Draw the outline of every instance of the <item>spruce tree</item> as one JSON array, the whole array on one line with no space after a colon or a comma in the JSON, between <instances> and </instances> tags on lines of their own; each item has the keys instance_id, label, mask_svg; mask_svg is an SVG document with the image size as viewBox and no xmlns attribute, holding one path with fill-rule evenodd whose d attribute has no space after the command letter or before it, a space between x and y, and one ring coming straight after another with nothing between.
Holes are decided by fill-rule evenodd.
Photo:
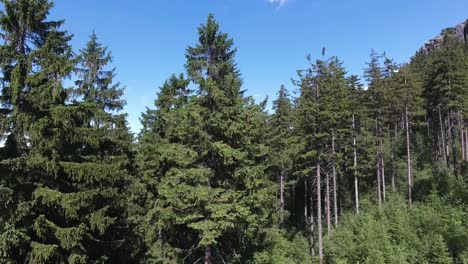
<instances>
[{"instance_id":1,"label":"spruce tree","mask_svg":"<svg viewBox=\"0 0 468 264\"><path fill-rule=\"evenodd\" d=\"M350 121L349 103L345 71L337 57L332 57L326 60L318 60L314 63L311 62L311 67L304 72L300 72L298 84L300 88L301 94L298 100L298 130L303 139L303 150L298 160L299 173L305 177L310 177L311 186L315 183L316 192L318 245L319 258L322 259L321 217L322 211L322 196L324 196L325 214L327 226L327 234L330 234L331 226L331 218L332 196L333 201L335 224L338 220L338 166L341 162L338 153L337 142L341 141L343 145L346 133L349 129L346 123ZM325 191L322 195L322 181L325 185ZM313 223L313 213L309 220ZM310 187L311 195L314 188ZM333 195L331 195L330 189L333 189ZM327 175L323 180L322 174ZM314 210L311 205L310 212ZM332 174L332 180L328 176ZM330 182L332 182L332 188L330 188ZM315 178L311 175L315 173Z\"/></svg>"},{"instance_id":2,"label":"spruce tree","mask_svg":"<svg viewBox=\"0 0 468 264\"><path fill-rule=\"evenodd\" d=\"M75 94L80 97L85 102L90 102L98 104L103 110L122 110L125 102L121 98L124 90L118 82L114 83L115 72L115 68L109 69L104 68L113 60L110 52L108 52L108 48L99 43L95 32L93 31L84 49L80 50L78 61L79 66L74 69L79 78L75 83L77 87Z\"/></svg>"},{"instance_id":3,"label":"spruce tree","mask_svg":"<svg viewBox=\"0 0 468 264\"><path fill-rule=\"evenodd\" d=\"M380 205L385 198L386 194L385 168L384 164L385 152L383 144L385 133L385 118L384 90L385 86L383 80L384 77L380 61L382 56L372 50L370 57L370 62L367 63L368 67L365 71L365 76L368 83L368 90L369 96L368 109L374 121L373 127L375 140L375 144L376 148L375 152L377 192L377 200Z\"/></svg>"},{"instance_id":4,"label":"spruce tree","mask_svg":"<svg viewBox=\"0 0 468 264\"><path fill-rule=\"evenodd\" d=\"M268 120L267 133L267 138L269 149L271 165L269 169L272 174L272 179L278 183L279 211L279 224L284 224L287 209L285 207L286 201L289 198L287 189L288 181L291 180L294 159L297 154L297 141L295 135L293 134L294 124L293 106L288 92L283 84L278 92L278 98L273 103L274 112Z\"/></svg>"},{"instance_id":5,"label":"spruce tree","mask_svg":"<svg viewBox=\"0 0 468 264\"><path fill-rule=\"evenodd\" d=\"M273 186L266 177L264 163L266 148L261 142L265 116L260 105L255 105L252 98L244 97L241 88L242 82L234 61L235 50L232 41L227 34L220 32L218 24L210 14L206 23L199 28L199 42L195 47L188 47L186 68L190 79L197 87L196 96L190 97L189 102L181 108L171 107L166 113L173 118L147 116L145 120L160 120L166 122L163 135L154 135L156 141L162 141L160 153L151 159L164 159L162 170L151 174L152 177L160 177L157 193L155 215L159 220L161 237L170 237L170 241L164 240L172 248L185 256L186 261L194 262L203 259L205 263L219 262L223 259L243 261L252 253L253 239L263 225L269 223L274 201L271 201ZM250 243L242 244L246 237Z\"/></svg>"},{"instance_id":6,"label":"spruce tree","mask_svg":"<svg viewBox=\"0 0 468 264\"><path fill-rule=\"evenodd\" d=\"M67 32L59 30L64 21L47 21L48 14L53 5L46 0L28 1L11 1L3 0L3 10L0 14L0 36L2 40L0 61L2 93L2 136L7 135L2 152L1 173L2 211L0 216L2 241L0 258L4 261L15 261L22 262L27 259L39 263L49 261L57 255L57 245L42 244L36 233L38 222L44 218L37 213L37 195L44 182L51 182L56 168L53 164L45 164L42 158L46 156L54 160L57 156L59 137L45 132L53 126L51 118L56 108L63 104L66 94L61 84L62 79L70 75L73 66L71 47L67 44L71 37ZM44 176L35 164L47 165L48 172ZM61 236L73 233L71 229L62 231Z\"/></svg>"},{"instance_id":7,"label":"spruce tree","mask_svg":"<svg viewBox=\"0 0 468 264\"><path fill-rule=\"evenodd\" d=\"M125 117L106 113L96 100L66 104L69 95L62 85L62 80L70 75L74 67L71 48L68 43L72 36L59 29L64 21L46 21L52 3L45 1L3 1L5 12L1 17L2 35L6 39L2 49L2 68L3 72L2 102L8 107L9 137L4 152L9 154L2 162L2 178L7 188L14 191L9 203L16 207L8 217L1 217L7 223L1 234L12 238L14 243L5 245L2 250L6 259L24 262L46 263L55 262L83 263L103 261L122 261L129 257L123 249L128 235L121 194L128 179L127 167L129 168L128 152L131 141L125 123ZM15 242L22 236L21 249Z\"/></svg>"},{"instance_id":8,"label":"spruce tree","mask_svg":"<svg viewBox=\"0 0 468 264\"><path fill-rule=\"evenodd\" d=\"M455 132L459 130L463 131L466 126L467 99L468 71L468 55L466 45L458 43L448 31L444 39L442 47L428 54L425 59L426 63L423 71L424 91L424 97L427 98L426 104L426 108L429 117L432 121L432 131L434 147L434 158L452 168L455 174L459 173L459 168L457 144L461 139L460 133Z\"/></svg>"},{"instance_id":9,"label":"spruce tree","mask_svg":"<svg viewBox=\"0 0 468 264\"><path fill-rule=\"evenodd\" d=\"M149 109L143 114L141 119L143 127L138 138L137 155L138 174L145 188L145 194L143 206L145 210L142 222L142 230L147 246L145 259L149 262L176 263L181 261L183 249L191 247L186 242L194 239L195 234L187 229L179 229L174 219L177 215L169 209L165 209L160 199L162 180L174 167L181 171L188 171L188 166L194 162L195 152L182 144L192 141L191 134L198 122L192 122L194 116L190 111L194 106L189 101L191 91L188 87L190 81L181 74L180 76L172 75L161 87L154 104L157 109Z\"/></svg>"}]
</instances>

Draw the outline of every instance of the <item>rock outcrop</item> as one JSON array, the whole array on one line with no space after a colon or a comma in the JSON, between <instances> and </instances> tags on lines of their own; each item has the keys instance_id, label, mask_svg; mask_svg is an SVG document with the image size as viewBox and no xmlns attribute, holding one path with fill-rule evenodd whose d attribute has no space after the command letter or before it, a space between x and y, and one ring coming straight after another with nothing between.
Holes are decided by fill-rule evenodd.
<instances>
[{"instance_id":1,"label":"rock outcrop","mask_svg":"<svg viewBox=\"0 0 468 264\"><path fill-rule=\"evenodd\" d=\"M458 41L466 43L468 43L468 18L465 22L458 25L452 28L448 28L442 31L442 33L434 38L425 42L424 47L421 48L422 52L426 53L430 52L430 51L438 48L443 44L443 40L447 37L452 37Z\"/></svg>"}]
</instances>

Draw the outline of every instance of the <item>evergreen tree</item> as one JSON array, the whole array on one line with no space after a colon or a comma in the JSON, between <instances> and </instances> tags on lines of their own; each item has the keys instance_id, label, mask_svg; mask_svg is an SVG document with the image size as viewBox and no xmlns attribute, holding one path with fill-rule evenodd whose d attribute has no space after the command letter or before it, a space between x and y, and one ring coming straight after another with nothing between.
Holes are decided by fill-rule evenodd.
<instances>
[{"instance_id":1,"label":"evergreen tree","mask_svg":"<svg viewBox=\"0 0 468 264\"><path fill-rule=\"evenodd\" d=\"M287 190L288 180L291 180L293 164L294 159L297 154L297 140L293 134L294 130L293 109L289 94L284 85L283 84L278 92L278 98L273 103L274 112L268 121L267 132L267 140L270 148L271 164L270 168L274 181L278 182L279 190L279 223L284 224L286 211L285 206L286 200L291 197L286 197L288 192Z\"/></svg>"},{"instance_id":2,"label":"evergreen tree","mask_svg":"<svg viewBox=\"0 0 468 264\"><path fill-rule=\"evenodd\" d=\"M252 98L244 97L240 88L242 82L234 62L235 49L232 48L233 42L226 34L220 32L217 23L211 14L206 23L199 28L199 42L196 46L187 48L187 73L197 87L197 95L190 98L188 103L181 108L170 108L167 114L173 118L165 119L163 114L160 120L170 120L164 130L169 132L155 137L169 145L163 145L164 153L158 159L168 155L167 164L160 173L160 183L157 187L157 203L156 210L161 226L161 237L171 236L171 240L166 242L177 251L183 252L186 261L194 262L203 258L206 263L218 262L222 259L244 260L252 253L253 239L263 225L269 224L273 203L271 197L273 189L264 172L265 147L261 143L261 129L265 122L265 117L260 106L253 103ZM242 244L247 237L250 244ZM160 119L151 117L144 120ZM157 100L157 105L163 103Z\"/></svg>"},{"instance_id":3,"label":"evergreen tree","mask_svg":"<svg viewBox=\"0 0 468 264\"><path fill-rule=\"evenodd\" d=\"M311 183L315 183L316 191L318 246L319 256L321 260L321 235L321 214L322 209L321 174L327 175L324 180L325 186L324 199L327 228L327 234L330 234L331 226L331 210L330 179L329 175L333 175L333 200L335 225L338 221L337 164L342 163L338 161L339 156L335 148L336 141L344 142L347 129L347 123L350 119L348 94L344 69L341 62L334 56L327 60L318 60L305 72L300 73L300 80L296 83L300 86L301 92L298 103L299 132L304 139L304 150L299 158L299 173L305 177L311 177ZM311 226L313 225L313 213L310 217ZM315 180L311 175L315 170ZM313 212L312 199L310 211ZM314 235L311 228L311 240Z\"/></svg>"},{"instance_id":4,"label":"evergreen tree","mask_svg":"<svg viewBox=\"0 0 468 264\"><path fill-rule=\"evenodd\" d=\"M467 103L468 67L467 50L466 46L455 41L450 33L451 32L447 32L442 47L428 54L426 60L426 66L423 71L424 77L424 95L426 99L426 108L429 117L432 122L432 132L433 138L435 159L451 167L456 175L459 171L457 143L461 141L460 133L456 133L456 130L464 130L466 121Z\"/></svg>"},{"instance_id":5,"label":"evergreen tree","mask_svg":"<svg viewBox=\"0 0 468 264\"><path fill-rule=\"evenodd\" d=\"M373 127L374 133L376 150L375 153L376 168L377 196L378 203L381 204L383 199L385 201L386 193L385 168L384 164L385 152L383 144L385 132L384 130L385 118L384 88L385 88L383 80L384 77L380 63L381 55L377 54L373 49L370 57L370 62L367 63L368 67L365 71L365 76L368 83L368 91L369 95L368 110L374 121Z\"/></svg>"},{"instance_id":6,"label":"evergreen tree","mask_svg":"<svg viewBox=\"0 0 468 264\"><path fill-rule=\"evenodd\" d=\"M120 83L112 83L115 76L115 68L106 71L105 66L112 62L112 57L107 47L102 46L98 41L96 33L92 32L89 40L84 49L80 50L80 54L78 58L78 62L81 67L77 67L75 70L80 79L75 82L78 88L75 91L77 95L82 97L83 101L97 103L103 110L122 110L123 106L125 102L120 98L123 94L123 88L120 87Z\"/></svg>"},{"instance_id":7,"label":"evergreen tree","mask_svg":"<svg viewBox=\"0 0 468 264\"><path fill-rule=\"evenodd\" d=\"M234 42L220 27L212 14L198 29L198 42L186 49L186 74L172 75L160 87L153 107L141 115L142 130L135 139L127 127L126 114L122 114L124 88L116 80L116 69L111 67L112 55L93 32L84 48L75 57L70 46L71 35L62 29L64 20L51 21L48 17L53 3L47 0L0 0L0 263L380 263L465 263L468 259L468 235L466 205L468 201L468 88L468 47L460 37L460 27L444 30L434 48L421 50L406 64L397 65L391 58L373 51L364 76L369 86L365 90L356 75L348 76L342 62L335 56L327 58L323 47L321 59L313 60L308 56L309 68L298 71L298 97L293 99L282 85L270 115L266 110L267 99L258 104L242 90L242 79L236 63ZM390 175L392 193L387 195L385 174ZM75 87L65 89L64 84L72 77ZM372 199L377 188L377 199Z\"/></svg>"},{"instance_id":8,"label":"evergreen tree","mask_svg":"<svg viewBox=\"0 0 468 264\"><path fill-rule=\"evenodd\" d=\"M191 133L198 121L193 120L196 116L191 114L190 110L194 107L189 101L191 92L188 88L189 82L182 74L178 76L172 75L162 86L155 101L156 109L148 109L141 119L143 128L138 138L137 158L138 166L138 172L145 188L145 195L143 206L145 210L143 220L142 231L147 245L145 261L159 263L176 263L181 261L182 250L191 246L186 243L188 238L195 239L189 229L181 229L177 227L176 223L173 219L176 215L168 209L161 208L160 187L165 176L173 169L188 171L188 167L194 161L195 153L187 146L182 145L191 141Z\"/></svg>"},{"instance_id":9,"label":"evergreen tree","mask_svg":"<svg viewBox=\"0 0 468 264\"><path fill-rule=\"evenodd\" d=\"M44 164L42 157L56 158L58 149L57 142L58 138L45 131L52 122L51 118L56 108L63 104L66 94L61 84L61 80L70 75L73 66L71 48L68 44L71 36L59 29L64 21L46 21L52 3L45 0L29 1L1 1L4 8L0 15L0 36L2 40L0 61L2 93L2 139L6 134L5 145L2 149L1 176L2 210L0 216L2 244L0 249L2 261L15 261L22 262L27 259L34 262L46 262L56 255L58 246L41 244L36 232L37 222L44 218L35 212L37 206L35 198L42 185L41 181L49 182L53 177L54 165L47 168L52 173L43 176L34 164ZM60 235L69 235L71 230L64 230Z\"/></svg>"},{"instance_id":10,"label":"evergreen tree","mask_svg":"<svg viewBox=\"0 0 468 264\"><path fill-rule=\"evenodd\" d=\"M6 10L1 21L5 43L1 48L4 54L2 62L3 77L2 100L10 112L6 121L11 123L6 151L9 155L2 163L2 180L13 195L6 197L14 208L1 220L6 222L2 235L13 241L2 246L2 258L24 262L46 263L55 262L84 263L100 261L124 261L128 256L122 246L130 237L126 229L122 191L128 179L130 136L125 125L125 117L105 113L96 101L66 105L67 95L61 81L70 75L74 65L71 48L68 43L71 37L64 31L59 30L64 21L46 21L52 3L45 1L3 1ZM17 241L22 237L21 248Z\"/></svg>"}]
</instances>

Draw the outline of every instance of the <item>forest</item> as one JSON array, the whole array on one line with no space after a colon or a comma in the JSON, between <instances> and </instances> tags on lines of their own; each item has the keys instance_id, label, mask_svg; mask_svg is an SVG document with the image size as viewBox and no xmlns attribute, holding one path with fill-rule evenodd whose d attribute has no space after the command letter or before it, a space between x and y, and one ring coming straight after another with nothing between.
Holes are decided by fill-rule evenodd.
<instances>
[{"instance_id":1,"label":"forest","mask_svg":"<svg viewBox=\"0 0 468 264\"><path fill-rule=\"evenodd\" d=\"M468 263L468 42L457 37L453 28L442 30L442 41L433 50L421 49L408 62L398 63L384 53L372 51L362 78L348 74L343 61L323 50L316 57L305 55L309 66L292 77L295 93L280 85L271 110L266 100L259 102L245 95L241 71L236 64L236 45L211 13L199 26L198 35L185 50L185 72L169 76L154 96L154 105L141 115L142 131L131 134L123 108L124 86L118 82L110 50L92 31L85 47L71 47L72 33L63 30L65 20L51 20L49 14L54 5L50 0L1 0L0 33L0 263L279 263Z\"/></svg>"}]
</instances>

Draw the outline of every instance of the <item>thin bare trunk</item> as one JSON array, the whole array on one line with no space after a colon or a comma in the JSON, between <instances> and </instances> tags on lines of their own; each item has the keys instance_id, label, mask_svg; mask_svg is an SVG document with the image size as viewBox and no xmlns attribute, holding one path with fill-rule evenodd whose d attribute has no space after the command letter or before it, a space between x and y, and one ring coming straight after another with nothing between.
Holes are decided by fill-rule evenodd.
<instances>
[{"instance_id":1,"label":"thin bare trunk","mask_svg":"<svg viewBox=\"0 0 468 264\"><path fill-rule=\"evenodd\" d=\"M314 257L315 255L315 246L314 239L315 233L314 235L315 229L314 231L315 225L314 216L314 212L313 207L314 209L313 202L313 197L311 194L310 197L310 236L311 252L311 256Z\"/></svg>"},{"instance_id":2,"label":"thin bare trunk","mask_svg":"<svg viewBox=\"0 0 468 264\"><path fill-rule=\"evenodd\" d=\"M317 179L317 214L318 240L318 250L319 260L321 264L323 261L322 237L322 220L321 209L322 211L321 204L321 185L320 166L320 162L319 164L318 162L316 170L317 169L316 175Z\"/></svg>"},{"instance_id":3,"label":"thin bare trunk","mask_svg":"<svg viewBox=\"0 0 468 264\"><path fill-rule=\"evenodd\" d=\"M330 202L330 198L329 179L329 175L330 174L326 173L325 183L326 189L325 203L326 209L326 216L327 230L327 234L328 238L330 236L331 228L331 217Z\"/></svg>"},{"instance_id":4,"label":"thin bare trunk","mask_svg":"<svg viewBox=\"0 0 468 264\"><path fill-rule=\"evenodd\" d=\"M377 187L378 203L380 207L382 203L381 196L381 171L380 152L380 147L379 142L376 142L377 147L376 156L376 160L377 178ZM375 135L378 139L379 135L379 132L377 122L377 118L375 121Z\"/></svg>"},{"instance_id":5,"label":"thin bare trunk","mask_svg":"<svg viewBox=\"0 0 468 264\"><path fill-rule=\"evenodd\" d=\"M307 179L304 179L304 221L305 227L307 230L308 218L308 188Z\"/></svg>"},{"instance_id":6,"label":"thin bare trunk","mask_svg":"<svg viewBox=\"0 0 468 264\"><path fill-rule=\"evenodd\" d=\"M468 129L465 128L465 145L464 143L465 149L465 157L468 162Z\"/></svg>"},{"instance_id":7,"label":"thin bare trunk","mask_svg":"<svg viewBox=\"0 0 468 264\"><path fill-rule=\"evenodd\" d=\"M211 264L212 262L211 246L210 248L209 246L205 248L205 252L204 263L207 264Z\"/></svg>"},{"instance_id":8,"label":"thin bare trunk","mask_svg":"<svg viewBox=\"0 0 468 264\"><path fill-rule=\"evenodd\" d=\"M382 188L382 193L383 199L385 202L386 198L386 188L385 171L384 154L383 146L381 140L380 145L380 158L381 166Z\"/></svg>"},{"instance_id":9,"label":"thin bare trunk","mask_svg":"<svg viewBox=\"0 0 468 264\"><path fill-rule=\"evenodd\" d=\"M332 134L332 152L333 158L332 163L332 167L333 187L333 191L334 211L334 222L335 228L338 224L338 212L337 193L337 177L336 173L335 146L335 140L334 131Z\"/></svg>"},{"instance_id":10,"label":"thin bare trunk","mask_svg":"<svg viewBox=\"0 0 468 264\"><path fill-rule=\"evenodd\" d=\"M391 180L392 192L396 192L395 179L395 171L394 158L393 149L391 152L391 162L392 166L391 171Z\"/></svg>"},{"instance_id":11,"label":"thin bare trunk","mask_svg":"<svg viewBox=\"0 0 468 264\"><path fill-rule=\"evenodd\" d=\"M381 175L380 164L381 166L380 159L380 155L378 150L377 153L377 187L378 203L380 207L382 203L381 194Z\"/></svg>"},{"instance_id":12,"label":"thin bare trunk","mask_svg":"<svg viewBox=\"0 0 468 264\"><path fill-rule=\"evenodd\" d=\"M391 167L391 182L392 192L396 192L395 179L395 165L394 154L394 150L393 146L395 138L396 138L398 126L397 122L395 122L395 126L394 130L393 139L391 139L390 157Z\"/></svg>"},{"instance_id":13,"label":"thin bare trunk","mask_svg":"<svg viewBox=\"0 0 468 264\"><path fill-rule=\"evenodd\" d=\"M425 115L425 120L427 131L427 133L428 137L430 134L430 126L429 117L428 119L427 115Z\"/></svg>"},{"instance_id":14,"label":"thin bare trunk","mask_svg":"<svg viewBox=\"0 0 468 264\"><path fill-rule=\"evenodd\" d=\"M445 139L444 132L444 126L443 124L441 110L439 105L438 109L439 119L440 132L441 142L441 147L443 159L444 163L447 164L447 156Z\"/></svg>"},{"instance_id":15,"label":"thin bare trunk","mask_svg":"<svg viewBox=\"0 0 468 264\"><path fill-rule=\"evenodd\" d=\"M355 200L355 204L356 214L359 214L359 193L358 186L357 167L357 157L356 144L355 125L355 117L353 113L353 144L354 160L354 164L353 162L354 168L354 174Z\"/></svg>"},{"instance_id":16,"label":"thin bare trunk","mask_svg":"<svg viewBox=\"0 0 468 264\"><path fill-rule=\"evenodd\" d=\"M463 161L466 160L465 151L465 147L464 130L462 124L462 117L461 112L459 112L459 116L458 125L460 131L461 149L462 159Z\"/></svg>"},{"instance_id":17,"label":"thin bare trunk","mask_svg":"<svg viewBox=\"0 0 468 264\"><path fill-rule=\"evenodd\" d=\"M448 118L450 135L451 141L450 139L452 150L452 156L453 170L456 177L458 174L458 163L456 149L456 143L455 129L453 113L452 110L449 115L449 120Z\"/></svg>"},{"instance_id":18,"label":"thin bare trunk","mask_svg":"<svg viewBox=\"0 0 468 264\"><path fill-rule=\"evenodd\" d=\"M412 177L411 160L410 141L410 133L408 112L408 108L406 106L405 111L405 115L406 133L406 137L407 157L407 164L408 184L408 202L410 208L412 205Z\"/></svg>"},{"instance_id":19,"label":"thin bare trunk","mask_svg":"<svg viewBox=\"0 0 468 264\"><path fill-rule=\"evenodd\" d=\"M283 225L284 219L284 187L285 183L284 166L281 171L280 180L280 221L281 225Z\"/></svg>"}]
</instances>

